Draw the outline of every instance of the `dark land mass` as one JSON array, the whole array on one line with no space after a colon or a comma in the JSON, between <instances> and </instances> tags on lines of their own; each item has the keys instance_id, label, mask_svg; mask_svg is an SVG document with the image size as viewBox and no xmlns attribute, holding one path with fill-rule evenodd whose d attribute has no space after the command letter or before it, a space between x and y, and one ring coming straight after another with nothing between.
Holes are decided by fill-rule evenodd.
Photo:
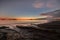
<instances>
[{"instance_id":1,"label":"dark land mass","mask_svg":"<svg viewBox=\"0 0 60 40\"><path fill-rule=\"evenodd\" d=\"M25 27L19 26L17 26L15 27L19 29L19 31L17 31L13 29L11 29L5 26L0 27L0 40L60 40L60 21L54 21L52 22L46 23L44 24L40 24L36 25L40 28L29 27L23 26Z\"/></svg>"}]
</instances>

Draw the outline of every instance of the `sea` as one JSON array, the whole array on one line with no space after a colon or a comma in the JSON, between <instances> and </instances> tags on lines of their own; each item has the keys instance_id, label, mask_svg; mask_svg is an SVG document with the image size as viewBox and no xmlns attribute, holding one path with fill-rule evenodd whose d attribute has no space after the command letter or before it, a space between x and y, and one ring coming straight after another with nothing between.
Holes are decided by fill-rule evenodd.
<instances>
[{"instance_id":1,"label":"sea","mask_svg":"<svg viewBox=\"0 0 60 40\"><path fill-rule=\"evenodd\" d=\"M21 26L30 26L40 24L47 23L49 21L45 20L0 20L0 27L3 26L7 26L12 28L16 26L16 25Z\"/></svg>"}]
</instances>

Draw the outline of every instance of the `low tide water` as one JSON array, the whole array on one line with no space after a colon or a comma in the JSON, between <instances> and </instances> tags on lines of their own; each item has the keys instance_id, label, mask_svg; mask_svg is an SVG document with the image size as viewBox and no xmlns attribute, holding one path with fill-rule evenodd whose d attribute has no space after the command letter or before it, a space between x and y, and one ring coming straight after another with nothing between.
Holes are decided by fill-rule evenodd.
<instances>
[{"instance_id":1,"label":"low tide water","mask_svg":"<svg viewBox=\"0 0 60 40\"><path fill-rule=\"evenodd\" d=\"M19 24L24 23L22 24L27 23L46 23L48 21L46 20L0 20L0 25L9 24Z\"/></svg>"},{"instance_id":2,"label":"low tide water","mask_svg":"<svg viewBox=\"0 0 60 40\"><path fill-rule=\"evenodd\" d=\"M0 27L5 26L13 28L17 26L15 25L22 26L30 26L40 24L47 23L49 21L45 20L0 20Z\"/></svg>"}]
</instances>

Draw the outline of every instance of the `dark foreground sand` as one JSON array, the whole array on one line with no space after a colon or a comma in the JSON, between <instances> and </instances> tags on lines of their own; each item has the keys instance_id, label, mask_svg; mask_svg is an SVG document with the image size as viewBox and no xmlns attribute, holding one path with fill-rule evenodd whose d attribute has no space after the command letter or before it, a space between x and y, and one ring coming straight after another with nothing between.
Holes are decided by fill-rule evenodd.
<instances>
[{"instance_id":1,"label":"dark foreground sand","mask_svg":"<svg viewBox=\"0 0 60 40\"><path fill-rule=\"evenodd\" d=\"M0 40L60 40L60 21L55 21L53 22L52 22L44 24L39 24L36 26L40 27L38 29L33 27L28 27L16 26L19 30L20 31L12 30L14 29L5 28L5 26L1 27L0 28Z\"/></svg>"}]
</instances>

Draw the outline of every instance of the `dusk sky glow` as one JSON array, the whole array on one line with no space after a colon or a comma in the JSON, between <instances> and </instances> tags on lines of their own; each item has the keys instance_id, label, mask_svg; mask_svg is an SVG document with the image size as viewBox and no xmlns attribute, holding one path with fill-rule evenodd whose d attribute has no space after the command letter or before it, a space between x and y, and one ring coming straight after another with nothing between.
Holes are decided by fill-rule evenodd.
<instances>
[{"instance_id":1,"label":"dusk sky glow","mask_svg":"<svg viewBox=\"0 0 60 40\"><path fill-rule=\"evenodd\" d=\"M60 0L0 0L0 17L15 17L13 18L17 17L15 18L24 17L39 17L41 13L48 12L55 10L60 9Z\"/></svg>"}]
</instances>

